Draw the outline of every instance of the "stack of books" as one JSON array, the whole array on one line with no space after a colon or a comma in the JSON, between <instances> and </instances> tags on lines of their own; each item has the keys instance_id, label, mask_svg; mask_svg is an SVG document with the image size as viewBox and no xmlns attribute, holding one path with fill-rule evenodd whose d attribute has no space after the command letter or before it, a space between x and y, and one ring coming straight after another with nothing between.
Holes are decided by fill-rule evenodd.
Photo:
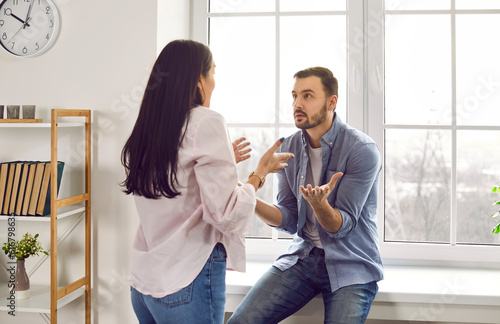
<instances>
[{"instance_id":1,"label":"stack of books","mask_svg":"<svg viewBox=\"0 0 500 324\"><path fill-rule=\"evenodd\" d=\"M15 161L11 162L0 163L0 214L6 215L27 216L45 216L50 215L50 198L51 162L35 161ZM58 193L64 167L64 162L58 162L57 183L57 191Z\"/></svg>"}]
</instances>

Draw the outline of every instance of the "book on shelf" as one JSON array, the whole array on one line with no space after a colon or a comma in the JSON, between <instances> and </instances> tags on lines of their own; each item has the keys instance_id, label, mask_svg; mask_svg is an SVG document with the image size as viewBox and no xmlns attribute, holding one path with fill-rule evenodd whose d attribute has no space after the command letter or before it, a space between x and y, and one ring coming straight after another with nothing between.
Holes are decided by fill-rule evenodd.
<instances>
[{"instance_id":1,"label":"book on shelf","mask_svg":"<svg viewBox=\"0 0 500 324\"><path fill-rule=\"evenodd\" d=\"M51 162L47 161L14 161L10 162L0 163L0 214L20 216L45 216L50 215L51 203L51 189L52 171ZM57 165L57 194L59 193L60 185L65 163L58 160Z\"/></svg>"},{"instance_id":2,"label":"book on shelf","mask_svg":"<svg viewBox=\"0 0 500 324\"><path fill-rule=\"evenodd\" d=\"M22 172L19 184L19 192L17 198L16 206L14 214L17 215L21 215L22 208L24 199L26 192L26 188L30 166L33 164L29 162L24 162L22 168Z\"/></svg>"},{"instance_id":3,"label":"book on shelf","mask_svg":"<svg viewBox=\"0 0 500 324\"><path fill-rule=\"evenodd\" d=\"M37 162L36 167L32 191L28 209L28 215L32 215L32 216L36 214L36 209L39 196L42 182L45 168L45 162Z\"/></svg>"},{"instance_id":4,"label":"book on shelf","mask_svg":"<svg viewBox=\"0 0 500 324\"><path fill-rule=\"evenodd\" d=\"M37 215L45 216L50 214L51 186L51 173L52 169L50 162L45 165L45 170L43 179L41 187L40 195L38 201L36 212L36 216ZM57 193L59 192L60 182L61 182L62 174L64 167L64 162L58 161L57 164Z\"/></svg>"},{"instance_id":5,"label":"book on shelf","mask_svg":"<svg viewBox=\"0 0 500 324\"><path fill-rule=\"evenodd\" d=\"M13 162L11 163L11 167L15 167L14 176L11 194L10 205L8 210L8 214L10 215L14 214L19 191L19 186L21 175L22 168L24 163L21 161L17 161L19 162Z\"/></svg>"},{"instance_id":6,"label":"book on shelf","mask_svg":"<svg viewBox=\"0 0 500 324\"><path fill-rule=\"evenodd\" d=\"M38 163L34 162L29 165L29 170L27 178L25 193L24 200L23 200L21 213L20 215L24 216L28 214L28 211L29 203L31 199L31 195L33 190L33 186L37 164Z\"/></svg>"},{"instance_id":7,"label":"book on shelf","mask_svg":"<svg viewBox=\"0 0 500 324\"><path fill-rule=\"evenodd\" d=\"M0 166L0 215L2 212L3 208L3 204L5 196L5 191L7 180L9 165L9 163L1 163Z\"/></svg>"},{"instance_id":8,"label":"book on shelf","mask_svg":"<svg viewBox=\"0 0 500 324\"><path fill-rule=\"evenodd\" d=\"M15 163L9 163L8 173L7 177L7 181L5 191L5 198L2 211L3 214L7 215L9 211L10 202L14 180L15 170Z\"/></svg>"}]
</instances>

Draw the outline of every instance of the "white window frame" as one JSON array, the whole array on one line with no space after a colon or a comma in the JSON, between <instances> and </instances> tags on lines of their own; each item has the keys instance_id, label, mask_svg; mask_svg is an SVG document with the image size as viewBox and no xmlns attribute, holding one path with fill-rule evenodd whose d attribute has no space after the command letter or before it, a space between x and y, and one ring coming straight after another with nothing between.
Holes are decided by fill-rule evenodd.
<instances>
[{"instance_id":1,"label":"white window frame","mask_svg":"<svg viewBox=\"0 0 500 324\"><path fill-rule=\"evenodd\" d=\"M457 206L456 195L452 195L452 210L450 231L452 240L450 244L384 242L384 174L381 173L381 187L378 208L379 221L378 225L381 238L381 254L386 264L420 264L470 266L484 268L498 268L500 264L500 246L476 245L464 245L456 243ZM370 108L370 115L366 117L368 121L368 134L378 143L382 156L385 156L384 144L384 47L385 13L438 13L434 11L415 10L407 11L397 10L398 1L393 1L395 8L384 8L384 0L365 0L366 4L365 9L366 24L375 30L379 30L382 32L375 33L367 30L366 34L370 39L367 45L368 67L365 77L368 83L367 98ZM455 50L455 17L454 0L451 0L451 10L439 10L440 13L452 13L452 34L452 113L456 113ZM456 188L456 153L453 157L452 180L452 193ZM451 126L453 134L453 146L456 142L456 135L457 125ZM410 125L408 129L414 129Z\"/></svg>"},{"instance_id":2,"label":"white window frame","mask_svg":"<svg viewBox=\"0 0 500 324\"><path fill-rule=\"evenodd\" d=\"M347 82L348 90L347 105L348 109L346 119L350 125L366 133L373 138L378 145L383 158L384 154L384 34L385 27L384 19L384 0L347 0L347 37L348 41L347 56ZM384 171L381 172L378 209L379 220L380 248L384 264L449 265L470 266L488 268L500 266L500 246L458 245L454 243L450 244L412 243L384 242ZM191 21L190 38L208 44L208 21L211 16L239 16L264 15L277 17L277 31L279 32L279 17L288 15L277 10L273 13L252 13L212 14L208 13L209 0L191 0ZM285 251L291 242L286 239L277 239L275 232L272 239L247 239L247 260L272 260ZM453 206L456 210L456 198L453 196ZM279 0L275 0L276 8L279 8ZM279 33L277 37L277 48L279 48ZM453 80L453 95L455 94L455 85ZM454 65L452 73L456 73ZM455 100L453 96L453 106L455 106ZM279 79L279 73L275 74ZM456 212L454 217L456 222Z\"/></svg>"}]
</instances>

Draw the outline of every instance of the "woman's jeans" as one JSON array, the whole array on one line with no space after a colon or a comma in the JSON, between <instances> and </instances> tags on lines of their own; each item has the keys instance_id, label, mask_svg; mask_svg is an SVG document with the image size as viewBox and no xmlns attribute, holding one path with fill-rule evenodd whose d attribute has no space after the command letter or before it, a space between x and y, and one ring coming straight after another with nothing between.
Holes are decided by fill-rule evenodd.
<instances>
[{"instance_id":1,"label":"woman's jeans","mask_svg":"<svg viewBox=\"0 0 500 324\"><path fill-rule=\"evenodd\" d=\"M149 295L143 295L132 287L131 292L132 305L140 324L213 324L222 324L224 319L225 295L226 253L223 245L218 243L200 273L191 284L177 292L161 298L155 298Z\"/></svg>"},{"instance_id":2,"label":"woman's jeans","mask_svg":"<svg viewBox=\"0 0 500 324\"><path fill-rule=\"evenodd\" d=\"M282 271L273 266L265 273L251 289L230 318L227 324L268 324L277 323L290 316L304 306L314 297L322 293L325 309L324 323L347 324L360 324L364 323L370 309L373 300L378 290L378 284L374 281L369 283L346 286L331 293L330 282L326 268L323 249L314 248L308 257L299 261L289 269Z\"/></svg>"}]
</instances>

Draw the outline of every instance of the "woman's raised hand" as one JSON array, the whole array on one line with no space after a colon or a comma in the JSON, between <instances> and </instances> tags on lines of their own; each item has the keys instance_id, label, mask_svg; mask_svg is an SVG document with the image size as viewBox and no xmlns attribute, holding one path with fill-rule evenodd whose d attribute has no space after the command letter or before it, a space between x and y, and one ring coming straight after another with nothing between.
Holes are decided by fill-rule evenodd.
<instances>
[{"instance_id":1,"label":"woman's raised hand","mask_svg":"<svg viewBox=\"0 0 500 324\"><path fill-rule=\"evenodd\" d=\"M247 142L245 137L241 137L232 142L235 158L237 163L244 161L251 157L249 153L253 150L251 148L247 148L250 144L250 142Z\"/></svg>"}]
</instances>

